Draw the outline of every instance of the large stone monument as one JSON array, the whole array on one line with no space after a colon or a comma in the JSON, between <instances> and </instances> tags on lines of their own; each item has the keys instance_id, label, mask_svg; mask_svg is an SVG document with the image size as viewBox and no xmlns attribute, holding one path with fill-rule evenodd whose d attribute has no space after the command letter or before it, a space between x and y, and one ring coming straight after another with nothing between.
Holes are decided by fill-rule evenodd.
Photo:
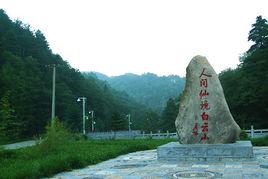
<instances>
[{"instance_id":1,"label":"large stone monument","mask_svg":"<svg viewBox=\"0 0 268 179\"><path fill-rule=\"evenodd\" d=\"M234 120L231 114L225 99L222 87L216 73L205 57L199 56L195 56L188 65L186 77L186 85L180 100L179 112L175 122L177 133L179 138L179 142L174 142L158 147L157 151L158 159L161 160L173 160L177 161L198 160L206 161L211 160L215 161L226 160L245 160L252 159L253 155L252 145L250 141L240 141L236 142L239 136L241 130Z\"/></svg>"},{"instance_id":2,"label":"large stone monument","mask_svg":"<svg viewBox=\"0 0 268 179\"><path fill-rule=\"evenodd\" d=\"M208 143L206 144L229 143L234 143L238 138L241 130L234 120L230 112L224 96L223 90L217 75L205 57L199 56L195 56L191 61L187 68L186 81L186 85L180 101L179 113L175 123L180 143L185 144Z\"/></svg>"}]
</instances>

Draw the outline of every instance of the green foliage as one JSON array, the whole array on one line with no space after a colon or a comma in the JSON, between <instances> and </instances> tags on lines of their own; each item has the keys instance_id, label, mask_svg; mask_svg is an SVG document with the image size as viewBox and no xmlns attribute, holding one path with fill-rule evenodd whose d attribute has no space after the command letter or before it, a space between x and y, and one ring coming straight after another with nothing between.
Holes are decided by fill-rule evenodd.
<instances>
[{"instance_id":1,"label":"green foliage","mask_svg":"<svg viewBox=\"0 0 268 179\"><path fill-rule=\"evenodd\" d=\"M121 114L133 114L133 121L138 120L144 113L137 104L124 93L120 93L114 90L108 85L94 77L90 76L85 77L77 70L73 68L57 54L53 54L44 35L40 30L32 31L29 25L23 23L19 20L12 22L2 9L0 12L0 99L2 99L0 117L0 126L1 134L7 136L6 140L11 141L18 137L22 138L40 135L45 131L45 127L50 117L52 89L52 69L48 66L52 64L57 64L56 75L56 114L67 127L73 131L81 132L82 124L82 104L76 102L78 96L85 96L87 99L86 111L94 110L96 125L95 127L96 131L106 131L111 130L111 115L115 108ZM88 125L85 129L89 129Z\"/></svg>"},{"instance_id":2,"label":"green foliage","mask_svg":"<svg viewBox=\"0 0 268 179\"><path fill-rule=\"evenodd\" d=\"M242 129L250 128L251 125L254 125L254 128L268 128L268 123L267 119L268 111L268 59L268 47L266 43L268 36L267 21L258 16L255 24L253 24L253 28L250 32L249 36L249 40L251 40L255 43L248 52L241 59L241 63L237 68L233 70L229 69L221 73L219 77L225 93L225 96L231 112L238 123Z\"/></svg>"},{"instance_id":3,"label":"green foliage","mask_svg":"<svg viewBox=\"0 0 268 179\"><path fill-rule=\"evenodd\" d=\"M175 125L175 121L179 111L179 99L178 97L175 101L173 98L170 98L167 102L166 107L165 107L163 112L162 113L161 120L161 124L160 126L163 132L164 131L175 132L176 130Z\"/></svg>"},{"instance_id":4,"label":"green foliage","mask_svg":"<svg viewBox=\"0 0 268 179\"><path fill-rule=\"evenodd\" d=\"M43 139L39 145L38 146L40 151L45 154L52 151L56 152L60 150L61 148L61 146L65 145L70 138L70 134L68 132L59 120L58 118L54 118L49 125L48 124L46 128L46 132L44 135Z\"/></svg>"},{"instance_id":5,"label":"green foliage","mask_svg":"<svg viewBox=\"0 0 268 179\"><path fill-rule=\"evenodd\" d=\"M20 131L20 127L22 127L21 122L19 122L15 114L15 110L11 107L9 100L9 92L7 92L0 100L0 140L7 141L8 141L11 139L16 139L19 137Z\"/></svg>"},{"instance_id":6,"label":"green foliage","mask_svg":"<svg viewBox=\"0 0 268 179\"><path fill-rule=\"evenodd\" d=\"M239 139L242 140L250 140L250 138L247 133L243 130L242 130L239 136Z\"/></svg>"},{"instance_id":7,"label":"green foliage","mask_svg":"<svg viewBox=\"0 0 268 179\"><path fill-rule=\"evenodd\" d=\"M161 76L161 77L151 73L147 73L142 75L137 75L129 73L123 75L111 77L106 76L100 73L95 72L90 75L96 76L100 79L106 81L115 89L120 91L124 91L131 97L139 103L159 113L162 111L165 105L166 101L170 98L178 96L182 91L184 86L185 80L177 75Z\"/></svg>"},{"instance_id":8,"label":"green foliage","mask_svg":"<svg viewBox=\"0 0 268 179\"><path fill-rule=\"evenodd\" d=\"M12 150L6 150L2 147L0 147L0 158L3 159L7 159L13 157L15 154L16 153Z\"/></svg>"},{"instance_id":9,"label":"green foliage","mask_svg":"<svg viewBox=\"0 0 268 179\"><path fill-rule=\"evenodd\" d=\"M249 50L249 52L250 52L254 51L258 49L267 48L268 46L268 25L267 20L262 18L262 16L258 16L256 19L256 23L255 23L251 26L254 27L250 30L248 38L249 41L253 41L254 43Z\"/></svg>"},{"instance_id":10,"label":"green foliage","mask_svg":"<svg viewBox=\"0 0 268 179\"><path fill-rule=\"evenodd\" d=\"M113 131L117 131L126 129L126 119L123 118L120 114L121 113L115 112L114 112L111 117L111 128Z\"/></svg>"},{"instance_id":11,"label":"green foliage","mask_svg":"<svg viewBox=\"0 0 268 179\"><path fill-rule=\"evenodd\" d=\"M61 150L57 152L50 151L45 155L39 150L37 150L38 146L31 147L17 150L13 150L14 154L7 158L7 157L0 156L0 178L37 178L48 177L60 172L76 168L80 168L84 166L91 165L98 163L105 160L113 158L120 155L141 150L153 149L160 145L170 142L175 140L162 139L160 140L104 140L82 141L71 141L61 146Z\"/></svg>"},{"instance_id":12,"label":"green foliage","mask_svg":"<svg viewBox=\"0 0 268 179\"><path fill-rule=\"evenodd\" d=\"M143 130L148 133L150 132L154 132L154 133L159 131L160 129L159 125L160 121L160 117L159 117L158 113L155 112L151 110L149 111L147 111L145 115L146 120L144 121L144 125Z\"/></svg>"},{"instance_id":13,"label":"green foliage","mask_svg":"<svg viewBox=\"0 0 268 179\"><path fill-rule=\"evenodd\" d=\"M255 138L251 139L253 145L256 146L268 146L268 136L264 136L266 137Z\"/></svg>"}]
</instances>

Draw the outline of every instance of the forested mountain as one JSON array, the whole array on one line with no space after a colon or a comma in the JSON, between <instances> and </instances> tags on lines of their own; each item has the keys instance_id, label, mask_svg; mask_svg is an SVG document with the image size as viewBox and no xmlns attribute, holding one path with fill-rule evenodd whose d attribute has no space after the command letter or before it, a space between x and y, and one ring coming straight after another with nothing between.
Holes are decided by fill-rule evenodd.
<instances>
[{"instance_id":1,"label":"forested mountain","mask_svg":"<svg viewBox=\"0 0 268 179\"><path fill-rule=\"evenodd\" d=\"M48 65L57 64L56 81L56 116L69 128L76 131L81 131L82 125L82 104L77 102L77 97L84 96L87 98L86 105L86 111L94 110L96 125L96 130L101 131L111 130L111 118L113 113L119 113L121 116L121 120L125 120L125 114L132 114L133 126L137 128L145 117L146 113L146 108L137 104L130 99L127 94L120 93L114 90L107 84L91 76L84 77L79 71L73 68L57 54L52 53L48 43L40 30L35 31L31 30L30 26L18 20L13 22L6 14L4 10L0 10L0 141L8 140L41 134L51 117L51 104L52 70ZM91 125L87 125L87 130L89 130Z\"/></svg>"},{"instance_id":2,"label":"forested mountain","mask_svg":"<svg viewBox=\"0 0 268 179\"><path fill-rule=\"evenodd\" d=\"M267 120L268 112L268 25L267 20L262 18L262 16L258 16L249 33L248 40L253 42L253 44L250 48L240 59L240 65L235 69L228 69L220 73L219 76L229 108L235 120L242 129L250 129L251 124L256 128L268 128L268 118ZM165 130L175 131L173 124L178 112L179 102L179 97L174 99L169 99L167 102L161 117L162 129Z\"/></svg>"},{"instance_id":3,"label":"forested mountain","mask_svg":"<svg viewBox=\"0 0 268 179\"><path fill-rule=\"evenodd\" d=\"M103 74L97 72L93 72L99 79L106 81L115 89L120 91L124 91L135 100L140 103L154 110L154 111L161 112L165 106L166 102L169 98L173 98L179 95L182 91L184 87L185 79L175 75L163 76L158 76L151 73L147 73L142 75L138 75L130 73L118 76L109 77Z\"/></svg>"},{"instance_id":4,"label":"forested mountain","mask_svg":"<svg viewBox=\"0 0 268 179\"><path fill-rule=\"evenodd\" d=\"M257 128L268 128L268 118L267 120L268 112L268 24L266 19L264 19L260 16L258 16L255 23L252 25L252 29L249 33L248 40L254 43L250 48L240 59L241 63L235 70L228 69L220 74L220 78L225 94L228 103L231 111L235 119L243 129L246 128L250 128L250 125L254 125L256 129Z\"/></svg>"}]
</instances>

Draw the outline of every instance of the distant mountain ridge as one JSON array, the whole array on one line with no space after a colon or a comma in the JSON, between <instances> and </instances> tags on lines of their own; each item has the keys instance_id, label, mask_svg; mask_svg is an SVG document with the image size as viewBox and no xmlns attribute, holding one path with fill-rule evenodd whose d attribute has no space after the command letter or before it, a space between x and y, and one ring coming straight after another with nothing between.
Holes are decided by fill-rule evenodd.
<instances>
[{"instance_id":1,"label":"distant mountain ridge","mask_svg":"<svg viewBox=\"0 0 268 179\"><path fill-rule=\"evenodd\" d=\"M120 91L124 91L130 96L136 100L137 102L147 106L156 111L162 111L166 103L169 98L173 98L179 96L183 89L185 84L185 79L180 77L176 75L162 76L158 76L152 73L146 73L141 75L137 75L132 73L127 73L123 75L115 76L110 77L104 74L97 72L86 72L86 74L91 74L95 76L100 80L107 81L109 85L113 88Z\"/></svg>"}]
</instances>

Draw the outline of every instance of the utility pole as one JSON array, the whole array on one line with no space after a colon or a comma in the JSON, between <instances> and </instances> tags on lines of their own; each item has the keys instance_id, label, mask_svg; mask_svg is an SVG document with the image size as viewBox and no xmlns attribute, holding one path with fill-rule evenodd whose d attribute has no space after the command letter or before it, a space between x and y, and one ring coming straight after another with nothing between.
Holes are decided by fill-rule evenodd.
<instances>
[{"instance_id":1,"label":"utility pole","mask_svg":"<svg viewBox=\"0 0 268 179\"><path fill-rule=\"evenodd\" d=\"M46 65L44 66L53 68L52 84L52 94L51 109L51 125L54 126L55 110L55 90L56 86L55 88L56 74L56 66L58 65L54 64L48 64L50 65Z\"/></svg>"},{"instance_id":2,"label":"utility pole","mask_svg":"<svg viewBox=\"0 0 268 179\"><path fill-rule=\"evenodd\" d=\"M54 64L52 65L53 69L53 79L52 84L53 82L52 87L52 111L51 116L52 122L53 124L53 120L55 117L55 87L56 73L56 65Z\"/></svg>"},{"instance_id":3,"label":"utility pole","mask_svg":"<svg viewBox=\"0 0 268 179\"><path fill-rule=\"evenodd\" d=\"M79 97L77 100L77 102L80 102L82 99L83 107L83 120L82 118L83 122L83 134L85 135L86 134L85 127L85 107L86 97Z\"/></svg>"}]
</instances>

